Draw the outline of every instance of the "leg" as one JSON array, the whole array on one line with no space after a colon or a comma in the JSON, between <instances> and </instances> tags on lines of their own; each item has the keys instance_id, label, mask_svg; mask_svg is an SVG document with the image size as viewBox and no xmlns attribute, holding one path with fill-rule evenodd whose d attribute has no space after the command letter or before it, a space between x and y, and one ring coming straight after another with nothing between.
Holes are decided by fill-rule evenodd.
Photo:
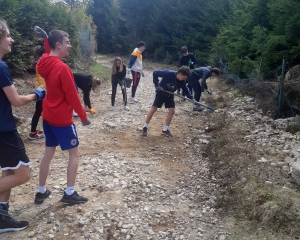
<instances>
[{"instance_id":1,"label":"leg","mask_svg":"<svg viewBox=\"0 0 300 240\"><path fill-rule=\"evenodd\" d=\"M36 102L36 107L35 112L32 118L31 125L31 133L36 133L36 130L39 120L40 117L42 112L42 102L41 100Z\"/></svg>"},{"instance_id":2,"label":"leg","mask_svg":"<svg viewBox=\"0 0 300 240\"><path fill-rule=\"evenodd\" d=\"M91 107L90 96L90 89L85 89L83 92L83 97L84 103L89 109L93 108Z\"/></svg>"},{"instance_id":3,"label":"leg","mask_svg":"<svg viewBox=\"0 0 300 240\"><path fill-rule=\"evenodd\" d=\"M68 150L69 154L69 160L67 170L67 186L73 186L75 185L75 181L77 173L79 158L79 151L78 146L74 148Z\"/></svg>"},{"instance_id":4,"label":"leg","mask_svg":"<svg viewBox=\"0 0 300 240\"><path fill-rule=\"evenodd\" d=\"M42 159L40 164L39 177L39 186L45 186L46 184L46 180L49 172L50 164L51 161L54 155L56 148L57 147L46 147L45 149L45 153Z\"/></svg>"},{"instance_id":5,"label":"leg","mask_svg":"<svg viewBox=\"0 0 300 240\"><path fill-rule=\"evenodd\" d=\"M115 80L113 80L111 81L112 89L111 102L111 106L114 106L116 93L117 89L117 84L119 83Z\"/></svg>"},{"instance_id":6,"label":"leg","mask_svg":"<svg viewBox=\"0 0 300 240\"><path fill-rule=\"evenodd\" d=\"M199 102L201 94L201 89L200 85L198 81L198 79L194 78L189 78L189 83L191 84L192 88L194 91L194 97L197 102Z\"/></svg>"},{"instance_id":7,"label":"leg","mask_svg":"<svg viewBox=\"0 0 300 240\"><path fill-rule=\"evenodd\" d=\"M6 170L2 171L2 175L0 179L0 202L5 202L9 200L10 193L12 188L18 186L27 182L30 178L30 171L28 166L25 166L21 165L18 169L14 170Z\"/></svg>"},{"instance_id":8,"label":"leg","mask_svg":"<svg viewBox=\"0 0 300 240\"><path fill-rule=\"evenodd\" d=\"M168 114L166 120L166 124L164 125L169 126L172 120L173 116L175 113L175 108L168 108Z\"/></svg>"},{"instance_id":9,"label":"leg","mask_svg":"<svg viewBox=\"0 0 300 240\"><path fill-rule=\"evenodd\" d=\"M140 80L140 73L138 72L132 71L133 80L132 87L132 98L135 98L136 91Z\"/></svg>"},{"instance_id":10,"label":"leg","mask_svg":"<svg viewBox=\"0 0 300 240\"><path fill-rule=\"evenodd\" d=\"M154 114L157 110L158 107L156 106L152 106L146 117L145 123L148 124L149 124L149 123L152 118Z\"/></svg>"}]
</instances>

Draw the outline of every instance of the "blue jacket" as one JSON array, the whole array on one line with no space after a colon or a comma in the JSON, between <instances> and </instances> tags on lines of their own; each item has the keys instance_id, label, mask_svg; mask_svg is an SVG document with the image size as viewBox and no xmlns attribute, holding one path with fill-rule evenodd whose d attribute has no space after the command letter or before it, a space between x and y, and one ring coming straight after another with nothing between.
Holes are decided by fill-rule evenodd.
<instances>
[{"instance_id":1,"label":"blue jacket","mask_svg":"<svg viewBox=\"0 0 300 240\"><path fill-rule=\"evenodd\" d=\"M202 79L202 81L206 81L207 78L210 77L211 72L212 68L209 66L205 67L201 67L197 68L191 70L191 77L193 77L197 79L203 78Z\"/></svg>"},{"instance_id":2,"label":"blue jacket","mask_svg":"<svg viewBox=\"0 0 300 240\"><path fill-rule=\"evenodd\" d=\"M176 90L181 88L186 95L189 99L193 99L193 97L191 93L187 87L186 86L186 81L179 81L176 77L177 72L172 70L157 70L153 72L153 82L155 86L156 87L161 86L164 90L172 92L175 92ZM171 96L171 94L161 91L157 91L157 95ZM158 77L162 78L160 82Z\"/></svg>"}]
</instances>

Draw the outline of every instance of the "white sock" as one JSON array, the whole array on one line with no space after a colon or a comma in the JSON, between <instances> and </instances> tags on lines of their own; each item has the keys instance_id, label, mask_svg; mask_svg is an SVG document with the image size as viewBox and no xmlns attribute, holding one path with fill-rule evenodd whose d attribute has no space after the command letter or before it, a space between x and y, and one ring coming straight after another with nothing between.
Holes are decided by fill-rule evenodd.
<instances>
[{"instance_id":1,"label":"white sock","mask_svg":"<svg viewBox=\"0 0 300 240\"><path fill-rule=\"evenodd\" d=\"M167 131L168 130L168 126L164 126L164 127L163 131Z\"/></svg>"},{"instance_id":2,"label":"white sock","mask_svg":"<svg viewBox=\"0 0 300 240\"><path fill-rule=\"evenodd\" d=\"M43 195L46 191L46 186L39 186L38 188L38 192L42 193Z\"/></svg>"},{"instance_id":3,"label":"white sock","mask_svg":"<svg viewBox=\"0 0 300 240\"><path fill-rule=\"evenodd\" d=\"M146 123L144 123L144 127L148 128L148 124Z\"/></svg>"},{"instance_id":4,"label":"white sock","mask_svg":"<svg viewBox=\"0 0 300 240\"><path fill-rule=\"evenodd\" d=\"M67 191L65 191L67 195L72 195L73 194L75 190L74 186L70 186L69 188L67 185L66 190Z\"/></svg>"}]
</instances>

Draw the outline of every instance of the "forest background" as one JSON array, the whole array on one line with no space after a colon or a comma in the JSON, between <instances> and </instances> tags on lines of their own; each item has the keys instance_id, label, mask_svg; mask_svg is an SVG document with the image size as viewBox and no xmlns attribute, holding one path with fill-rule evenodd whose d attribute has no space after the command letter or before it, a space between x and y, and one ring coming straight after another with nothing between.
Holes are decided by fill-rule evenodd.
<instances>
[{"instance_id":1,"label":"forest background","mask_svg":"<svg viewBox=\"0 0 300 240\"><path fill-rule=\"evenodd\" d=\"M75 0L26 0L22 1L14 0L0 0L0 18L5 19L8 23L15 41L12 54L7 55L4 60L8 63L13 73L23 73L34 68L35 61L33 55L36 46L43 43L33 32L33 26L38 25L48 32L55 28L64 30L70 34L72 49L71 56L64 60L72 67L79 66L92 60L96 52L101 53L128 56L139 41L146 41L147 48L143 55L145 59L177 64L181 55L180 48L185 45L196 57L198 66L209 65L219 67L226 73L228 78L240 83L242 79L251 79L255 71L255 80L262 78L276 83L282 74L281 64L284 58L289 67L299 64L300 60L300 10L300 2L296 0L191 0L187 1L175 0ZM300 110L299 91L293 91L294 85L285 90L287 101L287 109L294 109L281 115L289 116ZM278 97L278 86L270 88L270 103L264 109L270 109L269 105L278 105L274 99ZM261 86L255 86L254 92L258 92L257 88L261 89ZM275 115L276 109L270 114Z\"/></svg>"}]
</instances>

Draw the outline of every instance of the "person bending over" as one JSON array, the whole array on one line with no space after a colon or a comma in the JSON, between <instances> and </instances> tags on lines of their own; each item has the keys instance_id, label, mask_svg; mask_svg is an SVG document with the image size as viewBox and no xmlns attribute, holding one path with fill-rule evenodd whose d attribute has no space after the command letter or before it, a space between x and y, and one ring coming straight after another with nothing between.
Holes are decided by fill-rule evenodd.
<instances>
[{"instance_id":1,"label":"person bending over","mask_svg":"<svg viewBox=\"0 0 300 240\"><path fill-rule=\"evenodd\" d=\"M116 57L114 60L114 62L112 68L112 74L111 83L112 87L111 104L110 110L113 110L114 108L115 99L118 83L121 87L122 93L123 94L124 110L129 110L129 108L127 106L127 97L126 88L125 84L124 79L126 75L126 67L124 63L122 61L120 57Z\"/></svg>"},{"instance_id":2,"label":"person bending over","mask_svg":"<svg viewBox=\"0 0 300 240\"><path fill-rule=\"evenodd\" d=\"M101 84L100 80L96 77L88 74L82 73L73 73L74 79L77 87L81 89L83 93L83 100L85 105L85 109L86 111L90 111L91 114L95 114L95 112L91 105L90 96L90 94L91 90L95 91L100 85Z\"/></svg>"},{"instance_id":3,"label":"person bending over","mask_svg":"<svg viewBox=\"0 0 300 240\"><path fill-rule=\"evenodd\" d=\"M175 92L176 90L181 88L188 98L193 99L193 97L186 85L185 81L190 75L190 69L186 66L181 66L177 72L172 70L157 70L153 72L153 82L156 89L156 93L154 101L152 106L146 117L142 135L147 136L148 129L148 125L155 112L157 111L157 108L161 108L164 103L166 109L168 109L168 113L162 133L163 134L170 137L173 137L169 129L169 126L172 120L173 116L175 112L175 106L174 95L163 91L164 90L171 92ZM159 82L159 77L162 78Z\"/></svg>"}]
</instances>

